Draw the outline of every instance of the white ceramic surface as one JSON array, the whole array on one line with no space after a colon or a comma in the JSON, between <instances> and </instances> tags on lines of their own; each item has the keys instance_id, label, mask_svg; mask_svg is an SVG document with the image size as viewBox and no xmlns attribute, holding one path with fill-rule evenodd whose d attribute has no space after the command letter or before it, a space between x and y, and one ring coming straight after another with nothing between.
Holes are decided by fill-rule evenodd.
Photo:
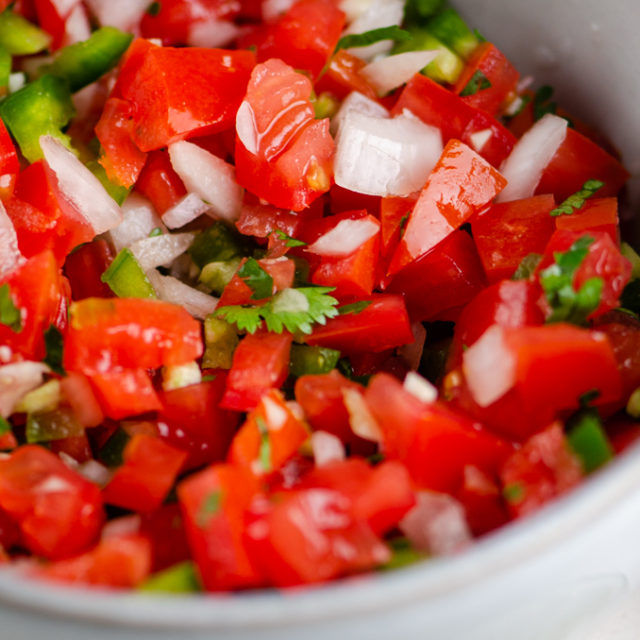
<instances>
[{"instance_id":1,"label":"white ceramic surface","mask_svg":"<svg viewBox=\"0 0 640 640\"><path fill-rule=\"evenodd\" d=\"M186 640L225 639L295 640L357 637L366 639L415 638L456 640L574 640L586 638L592 619L610 604L622 601L630 588L640 588L640 449L636 447L568 496L527 521L517 523L484 540L462 556L431 561L389 574L368 576L317 589L283 593L265 592L229 596L155 597L57 588L22 580L9 571L0 572L0 638L15 640L133 640L182 638ZM633 0L458 0L457 4L479 30L498 43L520 68L543 82L555 85L560 102L588 120L597 121L623 152L627 166L636 174L632 186L635 201L640 191L640 39L635 38L640 22L640 6Z\"/></svg>"}]
</instances>

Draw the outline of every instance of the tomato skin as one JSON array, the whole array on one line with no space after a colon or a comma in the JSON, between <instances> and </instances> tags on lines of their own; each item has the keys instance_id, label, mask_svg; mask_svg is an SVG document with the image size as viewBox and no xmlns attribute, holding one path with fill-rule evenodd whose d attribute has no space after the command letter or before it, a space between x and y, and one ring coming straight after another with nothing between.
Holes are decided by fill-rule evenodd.
<instances>
[{"instance_id":1,"label":"tomato skin","mask_svg":"<svg viewBox=\"0 0 640 640\"><path fill-rule=\"evenodd\" d=\"M134 298L115 298L111 299L89 298L72 304L70 310L71 321L65 343L64 364L66 369L79 370L87 374L106 373L118 368L131 369L139 368L149 369L186 363L199 357L203 351L200 324L179 306L155 300Z\"/></svg>"},{"instance_id":2,"label":"tomato skin","mask_svg":"<svg viewBox=\"0 0 640 640\"><path fill-rule=\"evenodd\" d=\"M472 220L473 237L489 281L493 283L512 276L523 259L531 253L543 253L554 230L554 219L548 214L556 206L552 195L542 195L516 201L494 204L488 209L475 216Z\"/></svg>"},{"instance_id":3,"label":"tomato skin","mask_svg":"<svg viewBox=\"0 0 640 640\"><path fill-rule=\"evenodd\" d=\"M591 198L581 208L570 215L562 215L554 217L556 229L562 229L583 232L598 232L602 231L608 233L615 245L619 246L619 231L618 204L616 198Z\"/></svg>"},{"instance_id":4,"label":"tomato skin","mask_svg":"<svg viewBox=\"0 0 640 640\"><path fill-rule=\"evenodd\" d=\"M161 405L146 369L125 369L91 374L89 378L93 391L104 415L117 420L160 409Z\"/></svg>"},{"instance_id":5,"label":"tomato skin","mask_svg":"<svg viewBox=\"0 0 640 640\"><path fill-rule=\"evenodd\" d=\"M20 165L15 146L7 129L3 121L0 124L0 175L8 177L4 178L8 183L0 188L0 199L4 200L11 196L13 192L18 174L20 170Z\"/></svg>"},{"instance_id":6,"label":"tomato skin","mask_svg":"<svg viewBox=\"0 0 640 640\"><path fill-rule=\"evenodd\" d=\"M114 257L113 252L109 245L104 239L96 238L91 242L81 246L67 256L64 266L64 272L70 283L73 301L92 297L110 298L114 295L109 286L100 279L102 275L110 265Z\"/></svg>"},{"instance_id":7,"label":"tomato skin","mask_svg":"<svg viewBox=\"0 0 640 640\"><path fill-rule=\"evenodd\" d=\"M327 320L326 325L316 325L310 335L304 339L307 344L321 346L339 350L344 353L378 352L413 342L414 338L412 333L408 314L402 296L390 294L374 294L370 299L370 304L358 313L346 313Z\"/></svg>"},{"instance_id":8,"label":"tomato skin","mask_svg":"<svg viewBox=\"0 0 640 640\"><path fill-rule=\"evenodd\" d=\"M187 193L182 181L171 165L167 149L153 150L147 155L147 160L140 173L135 186L136 190L149 199L158 213L162 214L177 203Z\"/></svg>"},{"instance_id":9,"label":"tomato skin","mask_svg":"<svg viewBox=\"0 0 640 640\"><path fill-rule=\"evenodd\" d=\"M366 64L363 60L345 50L341 49L331 57L327 68L316 84L317 93L328 92L342 100L353 91L357 91L373 100L378 101L376 92L366 80L359 73Z\"/></svg>"},{"instance_id":10,"label":"tomato skin","mask_svg":"<svg viewBox=\"0 0 640 640\"><path fill-rule=\"evenodd\" d=\"M232 366L227 378L225 392L220 404L221 408L242 411L254 409L258 404L262 395L271 389L278 388L283 384L288 374L289 362L289 354L293 338L288 332L277 334L261 330L255 333L245 336L234 352Z\"/></svg>"},{"instance_id":11,"label":"tomato skin","mask_svg":"<svg viewBox=\"0 0 640 640\"><path fill-rule=\"evenodd\" d=\"M144 536L150 541L152 550L152 571L157 572L179 563L190 559L190 554L180 507L178 503L168 503L151 512L140 514L140 526L139 533Z\"/></svg>"},{"instance_id":12,"label":"tomato skin","mask_svg":"<svg viewBox=\"0 0 640 640\"><path fill-rule=\"evenodd\" d=\"M405 231L393 257L389 270L389 275L393 275L409 264L416 261L458 228L475 213L488 204L506 186L506 180L490 165L477 154L460 141L452 140L446 146L438 162L430 175L408 220ZM459 184L464 184L465 188L461 189Z\"/></svg>"},{"instance_id":13,"label":"tomato skin","mask_svg":"<svg viewBox=\"0 0 640 640\"><path fill-rule=\"evenodd\" d=\"M19 523L23 542L32 553L50 559L69 557L86 550L98 538L104 517L100 492L98 487L70 469L54 454L39 446L33 445L23 445L8 458L0 461L0 507Z\"/></svg>"}]
</instances>

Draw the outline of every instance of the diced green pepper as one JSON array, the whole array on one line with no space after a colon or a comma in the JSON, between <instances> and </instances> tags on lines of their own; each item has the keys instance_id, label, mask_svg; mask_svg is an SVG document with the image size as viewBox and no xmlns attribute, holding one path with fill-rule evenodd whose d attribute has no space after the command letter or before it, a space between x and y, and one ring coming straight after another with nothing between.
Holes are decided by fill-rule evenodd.
<instances>
[{"instance_id":1,"label":"diced green pepper","mask_svg":"<svg viewBox=\"0 0 640 640\"><path fill-rule=\"evenodd\" d=\"M431 34L440 40L465 60L469 58L479 44L479 39L470 29L455 9L451 8L445 8L427 21L427 27Z\"/></svg>"},{"instance_id":2,"label":"diced green pepper","mask_svg":"<svg viewBox=\"0 0 640 640\"><path fill-rule=\"evenodd\" d=\"M43 72L68 80L70 91L74 92L92 83L114 67L127 49L133 37L113 27L106 26L96 30L88 40L70 45L59 50L55 55L52 64L44 67Z\"/></svg>"},{"instance_id":3,"label":"diced green pepper","mask_svg":"<svg viewBox=\"0 0 640 640\"><path fill-rule=\"evenodd\" d=\"M224 261L219 261L211 262L205 265L200 273L199 280L211 289L217 295L221 295L224 288L230 282L240 265L241 261L241 257L237 257Z\"/></svg>"},{"instance_id":4,"label":"diced green pepper","mask_svg":"<svg viewBox=\"0 0 640 640\"><path fill-rule=\"evenodd\" d=\"M633 391L629 398L627 403L626 410L629 415L634 418L640 418L640 388Z\"/></svg>"},{"instance_id":5,"label":"diced green pepper","mask_svg":"<svg viewBox=\"0 0 640 640\"><path fill-rule=\"evenodd\" d=\"M232 364L233 354L239 341L238 336L232 325L228 323L224 320L213 315L208 315L204 322L205 348L202 364L203 368L215 368L230 369Z\"/></svg>"},{"instance_id":6,"label":"diced green pepper","mask_svg":"<svg viewBox=\"0 0 640 640\"><path fill-rule=\"evenodd\" d=\"M410 22L421 21L434 15L441 11L445 3L445 0L407 0L405 7L405 21Z\"/></svg>"},{"instance_id":7,"label":"diced green pepper","mask_svg":"<svg viewBox=\"0 0 640 640\"><path fill-rule=\"evenodd\" d=\"M315 346L293 344L290 353L290 360L289 373L295 377L328 373L336 367L340 358L340 352L336 350L332 349Z\"/></svg>"},{"instance_id":8,"label":"diced green pepper","mask_svg":"<svg viewBox=\"0 0 640 640\"><path fill-rule=\"evenodd\" d=\"M581 411L572 418L567 425L568 432L567 437L571 447L581 460L585 471L589 473L602 466L613 457L613 449L602 426L598 413L593 409L586 409Z\"/></svg>"},{"instance_id":9,"label":"diced green pepper","mask_svg":"<svg viewBox=\"0 0 640 640\"><path fill-rule=\"evenodd\" d=\"M107 192L119 206L122 204L130 193L130 189L120 185L116 184L109 179L103 166L96 160L89 160L86 164L87 167L100 182Z\"/></svg>"},{"instance_id":10,"label":"diced green pepper","mask_svg":"<svg viewBox=\"0 0 640 640\"><path fill-rule=\"evenodd\" d=\"M117 255L109 267L101 277L102 282L106 283L118 297L156 298L157 297L154 289L139 263L130 249L124 248Z\"/></svg>"},{"instance_id":11,"label":"diced green pepper","mask_svg":"<svg viewBox=\"0 0 640 640\"><path fill-rule=\"evenodd\" d=\"M28 21L20 15L15 13L12 10L8 9L0 13L0 44L10 55L29 55L37 53L48 48L51 41L51 36L43 30Z\"/></svg>"},{"instance_id":12,"label":"diced green pepper","mask_svg":"<svg viewBox=\"0 0 640 640\"><path fill-rule=\"evenodd\" d=\"M628 259L631 263L632 269L632 278L636 279L640 278L640 257L633 247L626 242L622 242L620 247L620 251L622 255Z\"/></svg>"},{"instance_id":13,"label":"diced green pepper","mask_svg":"<svg viewBox=\"0 0 640 640\"><path fill-rule=\"evenodd\" d=\"M196 237L188 252L195 264L202 269L207 263L226 261L244 255L244 250L245 242L241 235L228 225L220 221L215 221L212 225L205 230Z\"/></svg>"},{"instance_id":14,"label":"diced green pepper","mask_svg":"<svg viewBox=\"0 0 640 640\"><path fill-rule=\"evenodd\" d=\"M28 415L26 426L26 439L28 443L46 442L76 436L81 436L84 432L84 428L78 421L70 408L64 407L60 407L52 411L39 412L33 413Z\"/></svg>"},{"instance_id":15,"label":"diced green pepper","mask_svg":"<svg viewBox=\"0 0 640 640\"><path fill-rule=\"evenodd\" d=\"M195 566L193 562L188 561L172 566L167 569L152 575L138 588L142 591L149 592L174 593L184 593L197 592L201 590L201 586Z\"/></svg>"},{"instance_id":16,"label":"diced green pepper","mask_svg":"<svg viewBox=\"0 0 640 640\"><path fill-rule=\"evenodd\" d=\"M6 95L9 91L9 79L12 67L12 58L6 49L0 46L0 97Z\"/></svg>"},{"instance_id":17,"label":"diced green pepper","mask_svg":"<svg viewBox=\"0 0 640 640\"><path fill-rule=\"evenodd\" d=\"M340 102L329 92L323 92L313 100L314 111L316 119L322 119L327 117L331 117L336 114L340 106Z\"/></svg>"},{"instance_id":18,"label":"diced green pepper","mask_svg":"<svg viewBox=\"0 0 640 640\"><path fill-rule=\"evenodd\" d=\"M23 154L29 162L34 162L42 158L42 151L39 144L40 136L50 135L58 139L67 147L71 147L70 138L61 131L75 113L66 81L46 74L4 99L0 104L0 116L18 143Z\"/></svg>"}]
</instances>

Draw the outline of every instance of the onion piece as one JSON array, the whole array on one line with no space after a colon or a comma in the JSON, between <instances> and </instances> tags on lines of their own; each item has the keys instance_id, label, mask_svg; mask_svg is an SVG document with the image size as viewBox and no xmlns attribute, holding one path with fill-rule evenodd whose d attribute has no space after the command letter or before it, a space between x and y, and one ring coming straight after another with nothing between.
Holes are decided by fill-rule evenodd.
<instances>
[{"instance_id":1,"label":"onion piece","mask_svg":"<svg viewBox=\"0 0 640 640\"><path fill-rule=\"evenodd\" d=\"M441 155L443 149L440 129L424 124L405 109L402 115L391 119L379 118L351 112L345 117L336 140L336 150L334 162L335 183L354 192L379 196L406 196L421 189Z\"/></svg>"},{"instance_id":2,"label":"onion piece","mask_svg":"<svg viewBox=\"0 0 640 640\"><path fill-rule=\"evenodd\" d=\"M369 9L373 1L374 0L341 0L339 5L341 10L345 13L347 25L349 24Z\"/></svg>"},{"instance_id":3,"label":"onion piece","mask_svg":"<svg viewBox=\"0 0 640 640\"><path fill-rule=\"evenodd\" d=\"M199 319L203 319L215 310L219 299L209 295L190 286L171 276L164 276L153 269L146 274L157 294L159 299L176 304L180 305L186 309L191 315Z\"/></svg>"},{"instance_id":4,"label":"onion piece","mask_svg":"<svg viewBox=\"0 0 640 640\"><path fill-rule=\"evenodd\" d=\"M24 260L24 258L18 247L17 235L12 221L9 217L3 204L0 201L0 280L4 280L6 276L18 267Z\"/></svg>"},{"instance_id":5,"label":"onion piece","mask_svg":"<svg viewBox=\"0 0 640 640\"><path fill-rule=\"evenodd\" d=\"M131 31L136 29L149 6L149 0L86 0L86 4L101 26L112 26L118 28L123 31Z\"/></svg>"},{"instance_id":6,"label":"onion piece","mask_svg":"<svg viewBox=\"0 0 640 640\"><path fill-rule=\"evenodd\" d=\"M436 387L424 377L414 371L410 371L405 377L403 385L404 389L423 403L430 404L436 401L438 396L438 391Z\"/></svg>"},{"instance_id":7,"label":"onion piece","mask_svg":"<svg viewBox=\"0 0 640 640\"><path fill-rule=\"evenodd\" d=\"M450 495L429 491L418 491L416 495L416 504L404 517L399 524L399 528L407 537L415 548L433 555L443 555L458 552L470 544L473 539L467 523L463 506Z\"/></svg>"},{"instance_id":8,"label":"onion piece","mask_svg":"<svg viewBox=\"0 0 640 640\"><path fill-rule=\"evenodd\" d=\"M179 256L186 252L193 242L195 238L196 233L180 233L176 234L168 234L144 238L133 243L130 248L141 267L145 271L161 266L169 266Z\"/></svg>"},{"instance_id":9,"label":"onion piece","mask_svg":"<svg viewBox=\"0 0 640 640\"><path fill-rule=\"evenodd\" d=\"M325 431L320 430L314 432L310 437L312 449L316 467L321 467L333 462L345 460L346 456L345 450L342 441L335 435Z\"/></svg>"},{"instance_id":10,"label":"onion piece","mask_svg":"<svg viewBox=\"0 0 640 640\"><path fill-rule=\"evenodd\" d=\"M366 79L376 91L379 96L385 95L394 89L406 83L439 55L441 49L406 52L378 59L370 63L360 70L360 75Z\"/></svg>"},{"instance_id":11,"label":"onion piece","mask_svg":"<svg viewBox=\"0 0 640 640\"><path fill-rule=\"evenodd\" d=\"M66 46L87 40L91 35L91 28L86 10L81 3L77 3L68 16L64 25L64 36L62 40L62 46Z\"/></svg>"},{"instance_id":12,"label":"onion piece","mask_svg":"<svg viewBox=\"0 0 640 640\"><path fill-rule=\"evenodd\" d=\"M482 407L488 406L500 398L514 386L516 377L516 359L505 343L503 328L498 325L493 325L483 333L481 337L463 353L463 370L468 386L475 401Z\"/></svg>"},{"instance_id":13,"label":"onion piece","mask_svg":"<svg viewBox=\"0 0 640 640\"><path fill-rule=\"evenodd\" d=\"M243 189L236 183L234 167L211 153L193 143L185 141L180 141L169 145L169 151L172 167L183 181L188 191L198 194L205 202L210 204L208 214L215 218L220 218L233 223L240 215L243 193Z\"/></svg>"},{"instance_id":14,"label":"onion piece","mask_svg":"<svg viewBox=\"0 0 640 640\"><path fill-rule=\"evenodd\" d=\"M533 195L545 169L566 137L566 132L568 123L566 119L549 113L534 124L518 141L509 155L502 164L501 173L507 179L508 184L496 198L496 202L504 202L526 198Z\"/></svg>"},{"instance_id":15,"label":"onion piece","mask_svg":"<svg viewBox=\"0 0 640 640\"><path fill-rule=\"evenodd\" d=\"M398 26L403 22L405 0L373 0L365 11L355 18L344 32L344 35L364 33L375 29L393 26ZM368 62L378 55L389 52L394 44L392 40L386 40L364 47L357 47L347 50L352 54Z\"/></svg>"},{"instance_id":16,"label":"onion piece","mask_svg":"<svg viewBox=\"0 0 640 640\"><path fill-rule=\"evenodd\" d=\"M356 389L350 388L343 388L341 391L345 406L349 415L349 420L352 431L358 436L366 440L379 443L383 441L383 434L377 422L371 413L361 392Z\"/></svg>"},{"instance_id":17,"label":"onion piece","mask_svg":"<svg viewBox=\"0 0 640 640\"><path fill-rule=\"evenodd\" d=\"M132 192L122 205L123 221L109 232L110 239L117 252L139 240L147 237L155 229L159 228L165 233L166 229L162 221L149 201L138 193Z\"/></svg>"},{"instance_id":18,"label":"onion piece","mask_svg":"<svg viewBox=\"0 0 640 640\"><path fill-rule=\"evenodd\" d=\"M353 91L345 98L336 114L331 120L331 131L333 135L337 134L343 121L348 114L354 112L387 119L390 115L388 110L380 104L374 100L357 91Z\"/></svg>"},{"instance_id":19,"label":"onion piece","mask_svg":"<svg viewBox=\"0 0 640 640\"><path fill-rule=\"evenodd\" d=\"M191 26L187 38L187 45L195 47L219 48L228 46L232 41L242 33L241 29L231 21L227 20L212 20L195 21Z\"/></svg>"},{"instance_id":20,"label":"onion piece","mask_svg":"<svg viewBox=\"0 0 640 640\"><path fill-rule=\"evenodd\" d=\"M309 252L318 255L336 257L345 257L352 254L367 241L378 233L380 228L380 222L370 217L342 220L332 229L323 235L305 249Z\"/></svg>"},{"instance_id":21,"label":"onion piece","mask_svg":"<svg viewBox=\"0 0 640 640\"><path fill-rule=\"evenodd\" d=\"M210 206L202 200L198 194L194 193L189 193L182 198L172 207L167 210L162 216L162 220L167 227L171 229L179 228L187 224L208 211Z\"/></svg>"},{"instance_id":22,"label":"onion piece","mask_svg":"<svg viewBox=\"0 0 640 640\"><path fill-rule=\"evenodd\" d=\"M40 146L43 152L45 162L55 175L58 183L58 187L65 198L87 221L97 235L113 229L122 221L123 215L121 209L109 195L96 177L83 165L81 161L58 140L50 136L41 136L39 140Z\"/></svg>"},{"instance_id":23,"label":"onion piece","mask_svg":"<svg viewBox=\"0 0 640 640\"><path fill-rule=\"evenodd\" d=\"M493 134L492 129L486 128L469 135L471 145L476 152L480 153L484 147L491 138Z\"/></svg>"},{"instance_id":24,"label":"onion piece","mask_svg":"<svg viewBox=\"0 0 640 640\"><path fill-rule=\"evenodd\" d=\"M85 462L77 466L76 470L86 479L102 488L107 485L114 473L105 466L97 461L92 459Z\"/></svg>"},{"instance_id":25,"label":"onion piece","mask_svg":"<svg viewBox=\"0 0 640 640\"><path fill-rule=\"evenodd\" d=\"M296 2L296 0L263 0L261 7L262 16L264 21L268 22L277 19L282 14L286 13Z\"/></svg>"},{"instance_id":26,"label":"onion piece","mask_svg":"<svg viewBox=\"0 0 640 640\"><path fill-rule=\"evenodd\" d=\"M115 519L110 520L102 527L101 538L102 540L134 534L139 532L141 525L141 516L137 514L133 514L115 518Z\"/></svg>"},{"instance_id":27,"label":"onion piece","mask_svg":"<svg viewBox=\"0 0 640 640\"><path fill-rule=\"evenodd\" d=\"M22 361L5 365L0 367L0 416L6 418L10 416L16 405L26 393L38 387L42 384L44 374L50 371L49 367L41 362L26 361Z\"/></svg>"}]
</instances>

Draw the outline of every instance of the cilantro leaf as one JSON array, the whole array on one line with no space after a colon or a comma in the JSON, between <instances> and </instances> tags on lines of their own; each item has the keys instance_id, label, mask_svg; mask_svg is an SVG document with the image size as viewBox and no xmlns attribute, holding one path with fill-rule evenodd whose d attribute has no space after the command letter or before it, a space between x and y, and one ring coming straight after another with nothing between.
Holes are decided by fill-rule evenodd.
<instances>
[{"instance_id":1,"label":"cilantro leaf","mask_svg":"<svg viewBox=\"0 0 640 640\"><path fill-rule=\"evenodd\" d=\"M260 265L254 258L249 258L240 268L236 274L249 286L253 293L250 299L258 300L267 298L273 294L273 278Z\"/></svg>"},{"instance_id":2,"label":"cilantro leaf","mask_svg":"<svg viewBox=\"0 0 640 640\"><path fill-rule=\"evenodd\" d=\"M350 304L344 305L338 308L339 315L351 314L356 315L363 311L372 304L372 300L362 300Z\"/></svg>"},{"instance_id":3,"label":"cilantro leaf","mask_svg":"<svg viewBox=\"0 0 640 640\"><path fill-rule=\"evenodd\" d=\"M573 279L577 270L583 262L588 253L588 247L595 241L592 237L585 235L574 242L568 251L562 253L558 252L554 253L555 263L540 272L540 282L548 302L552 310L552 314L547 319L547 323L560 322L569 322L580 325L585 323L589 314L597 308L600 302L603 284L602 279L598 277L590 278L576 291L573 285Z\"/></svg>"},{"instance_id":4,"label":"cilantro leaf","mask_svg":"<svg viewBox=\"0 0 640 640\"><path fill-rule=\"evenodd\" d=\"M62 333L52 323L44 333L46 353L44 361L54 372L65 377L66 373L63 367L63 349L64 345Z\"/></svg>"},{"instance_id":5,"label":"cilantro leaf","mask_svg":"<svg viewBox=\"0 0 640 640\"><path fill-rule=\"evenodd\" d=\"M570 418L567 424L567 439L569 444L581 461L585 471L589 473L602 466L613 457L613 449L605 432L597 410L592 408L580 410Z\"/></svg>"},{"instance_id":6,"label":"cilantro leaf","mask_svg":"<svg viewBox=\"0 0 640 640\"><path fill-rule=\"evenodd\" d=\"M532 105L533 109L533 115L535 122L548 113L555 114L557 109L557 103L551 101L554 91L552 87L548 85L544 85L537 90L534 96Z\"/></svg>"},{"instance_id":7,"label":"cilantro leaf","mask_svg":"<svg viewBox=\"0 0 640 640\"><path fill-rule=\"evenodd\" d=\"M529 279L536 269L542 258L541 254L531 253L524 257L511 278L513 280L524 280Z\"/></svg>"},{"instance_id":8,"label":"cilantro leaf","mask_svg":"<svg viewBox=\"0 0 640 640\"><path fill-rule=\"evenodd\" d=\"M492 85L490 81L482 71L478 69L472 76L459 95L462 97L470 96L474 95L480 91L490 88Z\"/></svg>"},{"instance_id":9,"label":"cilantro leaf","mask_svg":"<svg viewBox=\"0 0 640 640\"><path fill-rule=\"evenodd\" d=\"M272 231L270 235L274 235L281 240L285 240L285 246L289 248L298 247L307 245L307 243L301 240L299 240L290 236L280 229L275 229L277 230Z\"/></svg>"},{"instance_id":10,"label":"cilantro leaf","mask_svg":"<svg viewBox=\"0 0 640 640\"><path fill-rule=\"evenodd\" d=\"M587 181L586 181L581 189L567 198L557 207L550 211L551 216L569 215L573 214L577 210L584 206L586 200L595 194L605 183L599 180L592 179Z\"/></svg>"},{"instance_id":11,"label":"cilantro leaf","mask_svg":"<svg viewBox=\"0 0 640 640\"><path fill-rule=\"evenodd\" d=\"M210 518L214 515L218 513L221 507L223 494L220 490L212 492L206 496L200 507L197 520L200 527L202 528L206 527Z\"/></svg>"},{"instance_id":12,"label":"cilantro leaf","mask_svg":"<svg viewBox=\"0 0 640 640\"><path fill-rule=\"evenodd\" d=\"M15 305L11 296L9 284L5 283L0 288L0 324L7 326L17 333L22 330L22 322L20 310Z\"/></svg>"},{"instance_id":13,"label":"cilantro leaf","mask_svg":"<svg viewBox=\"0 0 640 640\"><path fill-rule=\"evenodd\" d=\"M396 42L406 41L412 38L408 31L402 29L396 25L391 26L384 27L357 34L351 34L343 36L338 42L334 51L334 54L341 49L346 49L356 47L364 47L385 40L392 40Z\"/></svg>"}]
</instances>

